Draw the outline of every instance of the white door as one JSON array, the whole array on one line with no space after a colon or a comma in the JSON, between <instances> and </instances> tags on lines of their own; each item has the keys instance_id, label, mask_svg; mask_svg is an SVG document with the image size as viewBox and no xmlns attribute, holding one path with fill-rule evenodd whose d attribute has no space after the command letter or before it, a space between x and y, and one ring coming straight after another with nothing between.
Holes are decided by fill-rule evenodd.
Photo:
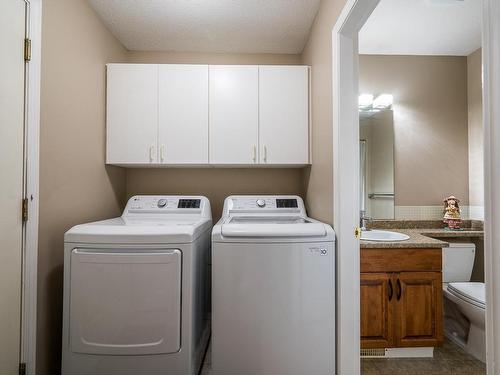
<instances>
[{"instance_id":1,"label":"white door","mask_svg":"<svg viewBox=\"0 0 500 375\"><path fill-rule=\"evenodd\" d=\"M157 145L158 127L158 65L150 64L108 64L107 69L107 164L149 164L158 162L158 149Z\"/></svg>"},{"instance_id":2,"label":"white door","mask_svg":"<svg viewBox=\"0 0 500 375\"><path fill-rule=\"evenodd\" d=\"M24 58L23 49L25 34L25 2L21 0L2 0L0 4L0 46L1 50L0 69L0 239L0 375L17 375L20 358L21 302L21 283L23 226L20 207L23 195L23 164L24 108Z\"/></svg>"},{"instance_id":3,"label":"white door","mask_svg":"<svg viewBox=\"0 0 500 375\"><path fill-rule=\"evenodd\" d=\"M74 249L71 254L70 321L70 341L71 351L77 353L109 355L142 355L175 353L180 349L181 323L181 252L177 250L148 250L140 249L135 252L111 252L107 250L96 250Z\"/></svg>"},{"instance_id":4,"label":"white door","mask_svg":"<svg viewBox=\"0 0 500 375\"><path fill-rule=\"evenodd\" d=\"M159 132L160 164L208 164L208 65L159 65Z\"/></svg>"},{"instance_id":5,"label":"white door","mask_svg":"<svg viewBox=\"0 0 500 375\"><path fill-rule=\"evenodd\" d=\"M209 134L210 164L253 164L258 163L257 149L258 145L258 66L210 66L209 89Z\"/></svg>"},{"instance_id":6,"label":"white door","mask_svg":"<svg viewBox=\"0 0 500 375\"><path fill-rule=\"evenodd\" d=\"M266 164L307 164L309 160L309 79L308 67L300 66L259 66L259 126L260 162Z\"/></svg>"}]
</instances>

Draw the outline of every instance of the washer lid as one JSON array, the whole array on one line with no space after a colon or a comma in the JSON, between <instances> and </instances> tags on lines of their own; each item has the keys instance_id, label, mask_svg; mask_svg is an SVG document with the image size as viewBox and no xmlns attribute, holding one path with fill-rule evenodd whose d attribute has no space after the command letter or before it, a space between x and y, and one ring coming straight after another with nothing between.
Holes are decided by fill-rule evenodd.
<instances>
[{"instance_id":1,"label":"washer lid","mask_svg":"<svg viewBox=\"0 0 500 375\"><path fill-rule=\"evenodd\" d=\"M480 307L484 308L486 304L485 297L485 284L480 282L459 282L455 283L450 283L448 286L448 290L452 293L459 298L463 299L472 303Z\"/></svg>"},{"instance_id":2,"label":"washer lid","mask_svg":"<svg viewBox=\"0 0 500 375\"><path fill-rule=\"evenodd\" d=\"M222 224L221 233L223 237L288 237L292 238L303 237L322 237L326 236L327 232L324 224L319 222L314 221L308 218L294 215L288 216L267 215L265 216L234 216L229 218L226 223Z\"/></svg>"}]
</instances>

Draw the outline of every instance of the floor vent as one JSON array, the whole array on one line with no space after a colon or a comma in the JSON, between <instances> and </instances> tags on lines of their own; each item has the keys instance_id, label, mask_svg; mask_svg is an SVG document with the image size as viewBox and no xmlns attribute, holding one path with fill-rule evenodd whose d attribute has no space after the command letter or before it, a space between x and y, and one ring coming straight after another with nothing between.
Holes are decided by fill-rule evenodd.
<instances>
[{"instance_id":1,"label":"floor vent","mask_svg":"<svg viewBox=\"0 0 500 375\"><path fill-rule=\"evenodd\" d=\"M386 350L383 348L376 348L372 349L361 349L360 352L360 357L363 358L370 358L385 357L386 355Z\"/></svg>"}]
</instances>

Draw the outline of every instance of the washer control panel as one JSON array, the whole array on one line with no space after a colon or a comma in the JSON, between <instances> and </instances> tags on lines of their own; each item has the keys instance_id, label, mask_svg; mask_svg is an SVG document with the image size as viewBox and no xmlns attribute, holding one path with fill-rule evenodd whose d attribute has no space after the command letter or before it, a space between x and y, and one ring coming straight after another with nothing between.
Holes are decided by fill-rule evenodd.
<instances>
[{"instance_id":1,"label":"washer control panel","mask_svg":"<svg viewBox=\"0 0 500 375\"><path fill-rule=\"evenodd\" d=\"M297 196L231 196L225 199L224 212L234 211L247 212L286 212L305 213L305 209L301 198Z\"/></svg>"}]
</instances>

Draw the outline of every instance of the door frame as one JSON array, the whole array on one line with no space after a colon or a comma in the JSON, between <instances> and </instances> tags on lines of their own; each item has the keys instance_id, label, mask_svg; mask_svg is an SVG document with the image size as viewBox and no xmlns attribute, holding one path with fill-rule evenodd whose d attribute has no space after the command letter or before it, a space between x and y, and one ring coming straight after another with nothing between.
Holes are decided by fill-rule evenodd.
<instances>
[{"instance_id":1,"label":"door frame","mask_svg":"<svg viewBox=\"0 0 500 375\"><path fill-rule=\"evenodd\" d=\"M36 367L36 341L37 319L37 284L39 197L39 142L40 120L40 93L41 71L42 9L42 0L24 0L27 7L27 16L26 35L31 41L31 60L25 64L25 155L25 190L24 195L28 200L28 218L23 227L24 236L22 282L21 339L20 362L26 364L26 374L35 375Z\"/></svg>"},{"instance_id":2,"label":"door frame","mask_svg":"<svg viewBox=\"0 0 500 375\"><path fill-rule=\"evenodd\" d=\"M342 375L360 375L360 340L359 319L360 307L359 264L360 260L359 241L354 234L359 225L359 173L359 164L358 73L358 33L380 0L348 0L332 31L333 137L334 197L334 226L337 236L338 268L337 289L338 293L337 302L337 374ZM493 332L500 332L500 274L495 274L494 269L500 269L500 252L493 252L493 244L500 244L500 231L494 232L492 228L500 228L500 195L494 193L500 191L500 106L495 106L491 103L500 103L500 3L496 0L483 0L482 45L483 67L483 103L485 194L485 272L487 303L486 317L487 363L488 374L500 373L500 369L495 366L495 359L500 360L500 334L494 335Z\"/></svg>"}]
</instances>

